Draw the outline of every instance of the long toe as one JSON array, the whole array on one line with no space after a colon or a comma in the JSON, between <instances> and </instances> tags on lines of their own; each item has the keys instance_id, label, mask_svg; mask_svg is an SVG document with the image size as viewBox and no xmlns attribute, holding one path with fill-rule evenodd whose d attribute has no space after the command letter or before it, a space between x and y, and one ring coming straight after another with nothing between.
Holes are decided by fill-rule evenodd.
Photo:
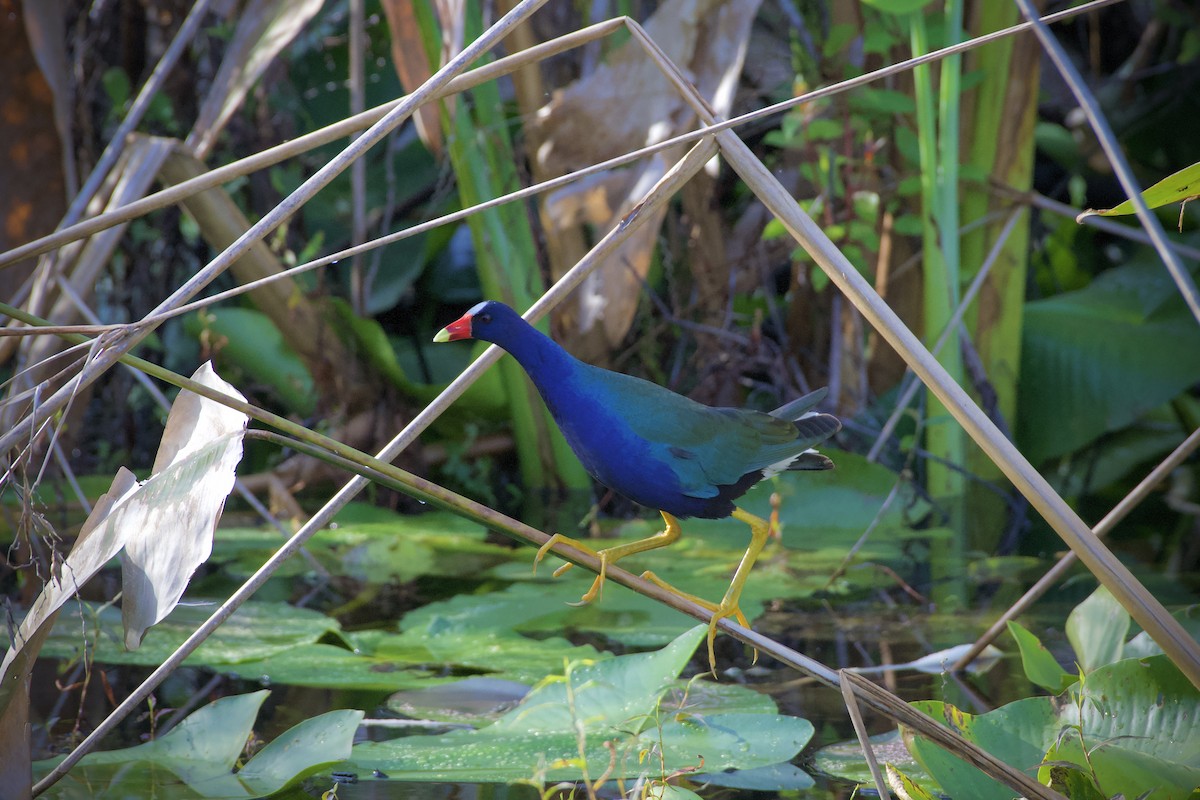
<instances>
[{"instance_id":1,"label":"long toe","mask_svg":"<svg viewBox=\"0 0 1200 800\"><path fill-rule=\"evenodd\" d=\"M536 575L538 565L551 551L556 544L566 544L579 551L593 555L597 555L596 551L577 540L555 533L549 537L545 543L540 546L535 556L533 570ZM554 571L554 577L557 577L574 566L570 561L565 563Z\"/></svg>"}]
</instances>

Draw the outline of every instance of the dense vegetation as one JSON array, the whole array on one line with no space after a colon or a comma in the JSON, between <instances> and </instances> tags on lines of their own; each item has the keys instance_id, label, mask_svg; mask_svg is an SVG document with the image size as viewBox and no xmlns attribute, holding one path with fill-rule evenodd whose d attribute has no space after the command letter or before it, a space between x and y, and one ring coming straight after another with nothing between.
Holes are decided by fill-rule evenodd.
<instances>
[{"instance_id":1,"label":"dense vegetation","mask_svg":"<svg viewBox=\"0 0 1200 800\"><path fill-rule=\"evenodd\" d=\"M1200 697L1181 651L1136 628L1151 621L1196 636L1200 522L1193 434L1200 426L1200 314L1194 142L1200 141L1200 16L1183 1L1110 3L1050 28L1083 77L1141 188L1174 176L1148 196L1176 260L1138 229L1112 161L1074 92L1029 32L855 83L879 69L1021 22L1017 5L977 1L549 3L480 60L504 72L429 104L391 131L316 194L309 190L362 131L515 6L366 0L197 4L145 2L8 4L0 134L0 315L32 325L78 326L0 339L4 457L1 585L12 619L0 708L0 780L28 788L31 762L70 750L132 692L142 713L114 721L106 752L49 791L147 792L176 783L210 797L328 790L330 770L402 780L580 783L594 796L603 775L630 790L809 789L799 764L869 783L868 773L814 748L852 735L840 697L820 686L802 700L790 695L792 648L831 667L945 669L1064 552L1062 516L1027 490L1026 468L1071 518L1095 524L1130 573L1114 584L1090 533L1076 548L1091 570L1065 564L1050 598L1025 609L995 644L1019 657L977 675L878 682L1038 783L1073 797L1185 797L1200 780ZM612 584L595 606L571 608L586 574L555 580L528 571L538 531L628 539L652 533L658 520L593 483L563 442L517 365L503 358L461 394L455 379L483 349L430 344L433 333L483 297L527 309L546 295L554 304L542 327L584 360L650 379L705 403L767 409L828 384L828 410L844 419L832 474L785 476L748 497L757 514L778 510L785 534L754 571L742 605L761 634L761 662L729 636L717 641L721 682L699 681L698 633L675 609ZM504 60L618 13L634 17L721 118L756 113L731 129L749 149L711 158L689 139L615 165L602 163L697 129L704 117L649 59L637 32L617 23L578 47L509 70ZM966 769L909 722L888 757L892 788L989 798L1036 790ZM678 546L631 564L713 600L745 545L742 525L695 520ZM349 746L364 713L464 725L471 729ZM221 603L253 596L164 683L137 689ZM199 274L198 298L270 279L250 290L131 328ZM934 352L946 379L914 378L905 327ZM792 197L832 243L804 239L773 203ZM872 733L892 728L900 713L860 686ZM193 393L238 392L250 407L214 412ZM354 471L371 482L351 506L330 498ZM1011 455L960 422L970 414L1017 446ZM145 762L171 775L132 785L125 765ZM141 201L117 226L71 226ZM159 61L177 56L154 93L138 97ZM186 433L189 413L216 419L207 439ZM551 180L557 183L480 211L475 205ZM855 293L856 280L897 316L893 323ZM277 548L299 529L305 549L286 560ZM15 249L59 229L63 238L32 253ZM303 138L367 109L359 123ZM808 672L824 685L839 678L819 663ZM238 589L269 558L282 565ZM837 797L847 784L824 778L820 790ZM764 176L746 175L744 158L761 160ZM405 431L381 462L368 458Z\"/></svg>"}]
</instances>

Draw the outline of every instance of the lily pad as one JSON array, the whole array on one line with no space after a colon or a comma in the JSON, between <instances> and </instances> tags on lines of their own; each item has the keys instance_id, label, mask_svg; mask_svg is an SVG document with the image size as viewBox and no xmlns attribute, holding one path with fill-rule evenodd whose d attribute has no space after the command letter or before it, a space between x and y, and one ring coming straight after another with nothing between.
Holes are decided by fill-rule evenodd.
<instances>
[{"instance_id":1,"label":"lily pad","mask_svg":"<svg viewBox=\"0 0 1200 800\"><path fill-rule=\"evenodd\" d=\"M812 736L812 726L805 720L768 713L694 713L686 706L671 705L680 695L670 690L706 630L698 625L660 651L619 657L599 662L573 662L562 677L552 678L535 688L517 707L486 728L427 737L409 737L388 742L358 744L354 750L350 767L364 773L378 769L393 779L497 782L531 780L592 780L612 765L612 779L659 778L676 771L752 769L788 762ZM643 764L643 754L652 748L656 757Z\"/></svg>"},{"instance_id":2,"label":"lily pad","mask_svg":"<svg viewBox=\"0 0 1200 800\"><path fill-rule=\"evenodd\" d=\"M216 603L179 605L168 617L148 631L138 650L125 650L120 608L72 601L65 606L42 651L43 656L70 659L78 657L86 645L92 659L99 663L158 666L216 609ZM219 634L205 641L184 663L191 665L225 666L264 657L338 633L338 623L318 612L279 603L251 603L244 604L219 630ZM6 633L0 628L0 641L7 643Z\"/></svg>"},{"instance_id":3,"label":"lily pad","mask_svg":"<svg viewBox=\"0 0 1200 800\"><path fill-rule=\"evenodd\" d=\"M423 576L462 576L482 573L490 567L513 558L512 549L484 541L487 533L485 528L456 515L441 511L418 515L401 515L388 511L382 516L359 513L317 533L305 547L318 561L332 572L368 583L407 582ZM232 575L251 575L283 542L274 528L243 528L224 528L217 533L212 561L223 564ZM310 569L303 560L291 559L277 576L304 574Z\"/></svg>"}]
</instances>

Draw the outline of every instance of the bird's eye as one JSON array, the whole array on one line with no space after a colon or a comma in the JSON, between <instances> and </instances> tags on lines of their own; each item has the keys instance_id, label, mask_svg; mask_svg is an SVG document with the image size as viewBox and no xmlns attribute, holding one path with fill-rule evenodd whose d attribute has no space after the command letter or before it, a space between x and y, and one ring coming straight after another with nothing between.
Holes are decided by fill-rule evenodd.
<instances>
[{"instance_id":1,"label":"bird's eye","mask_svg":"<svg viewBox=\"0 0 1200 800\"><path fill-rule=\"evenodd\" d=\"M487 323L491 323L491 318L490 314L485 312L477 316L476 319L478 322Z\"/></svg>"}]
</instances>

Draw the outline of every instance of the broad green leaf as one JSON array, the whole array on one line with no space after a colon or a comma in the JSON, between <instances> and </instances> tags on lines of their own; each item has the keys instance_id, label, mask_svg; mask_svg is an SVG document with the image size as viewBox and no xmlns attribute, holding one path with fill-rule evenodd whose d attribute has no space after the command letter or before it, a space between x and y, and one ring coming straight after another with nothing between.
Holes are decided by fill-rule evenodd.
<instances>
[{"instance_id":1,"label":"broad green leaf","mask_svg":"<svg viewBox=\"0 0 1200 800\"><path fill-rule=\"evenodd\" d=\"M950 705L935 701L919 701L912 704L946 726L955 730L968 740L1015 768L1034 774L1061 723L1051 698L1038 697L1019 700L983 715L976 716L965 713ZM911 734L906 730L906 741L913 755L947 795L975 800L1012 800L1013 791L934 744Z\"/></svg>"},{"instance_id":2,"label":"broad green leaf","mask_svg":"<svg viewBox=\"0 0 1200 800\"><path fill-rule=\"evenodd\" d=\"M728 771L717 773L704 773L692 776L692 780L697 783L751 791L800 791L811 789L815 784L814 779L807 773L790 763L782 763L758 768Z\"/></svg>"},{"instance_id":3,"label":"broad green leaf","mask_svg":"<svg viewBox=\"0 0 1200 800\"><path fill-rule=\"evenodd\" d=\"M1122 657L1123 646L1130 627L1131 619L1128 612L1120 605L1105 587L1100 586L1071 612L1066 623L1066 634L1075 651L1080 668L1085 672L1090 672L1101 666L1117 661Z\"/></svg>"},{"instance_id":4,"label":"broad green leaf","mask_svg":"<svg viewBox=\"0 0 1200 800\"><path fill-rule=\"evenodd\" d=\"M1200 195L1200 163L1196 163L1173 173L1142 192L1141 196L1148 208L1152 209L1176 202L1186 202ZM1127 200L1117 206L1110 209L1093 210L1089 209L1078 216L1077 221L1092 215L1112 216L1134 214L1133 201Z\"/></svg>"},{"instance_id":5,"label":"broad green leaf","mask_svg":"<svg viewBox=\"0 0 1200 800\"><path fill-rule=\"evenodd\" d=\"M1160 461L1178 445L1180 440L1178 405L1187 397L1178 397L1141 417L1128 427L1105 435L1046 474L1046 478L1060 495L1067 497L1097 494L1128 478L1140 478L1145 473L1143 465Z\"/></svg>"},{"instance_id":6,"label":"broad green leaf","mask_svg":"<svg viewBox=\"0 0 1200 800\"><path fill-rule=\"evenodd\" d=\"M685 693L671 688L707 630L697 625L659 652L616 657L602 662L570 664L564 676L547 680L495 723L481 730L457 731L434 737L409 737L388 742L360 744L354 750L351 766L359 771L379 769L394 779L411 780L451 779L460 781L573 780L598 776L616 755L614 778L662 778L676 770L691 770L703 764L704 770L749 769L787 762L808 740L813 730L807 721L766 713L695 712L690 704L694 683ZM640 756L653 747L656 757L642 764Z\"/></svg>"},{"instance_id":7,"label":"broad green leaf","mask_svg":"<svg viewBox=\"0 0 1200 800\"><path fill-rule=\"evenodd\" d=\"M1147 791L1170 790L1180 780L1189 780L1191 765L1200 764L1200 692L1164 655L1140 659L1126 659L1100 667L1059 697L1027 698L980 716L969 715L949 705L933 701L922 701L913 704L1012 766L1031 774L1045 759L1048 752L1068 734L1071 726L1082 732L1089 753L1101 745L1112 750L1112 775L1128 767L1131 781L1121 786L1127 797L1136 797ZM911 751L951 797L1010 799L1012 791L987 777L973 767L919 737L910 735L907 740ZM1106 797L1111 792L1101 783Z\"/></svg>"},{"instance_id":8,"label":"broad green leaf","mask_svg":"<svg viewBox=\"0 0 1200 800\"><path fill-rule=\"evenodd\" d=\"M265 796L275 793L331 764L348 758L351 752L354 735L365 714L358 710L335 710L306 719L276 738L257 753L236 775L245 784L253 796Z\"/></svg>"},{"instance_id":9,"label":"broad green leaf","mask_svg":"<svg viewBox=\"0 0 1200 800\"><path fill-rule=\"evenodd\" d=\"M1064 690L1071 684L1076 682L1078 678L1062 669L1058 662L1035 635L1017 622L1009 621L1006 626L1018 645L1024 670L1030 681L1056 694Z\"/></svg>"},{"instance_id":10,"label":"broad green leaf","mask_svg":"<svg viewBox=\"0 0 1200 800\"><path fill-rule=\"evenodd\" d=\"M869 786L873 780L859 740L855 738L822 747L813 757L813 765L819 772ZM903 741L900 731L892 730L868 738L878 763L893 765L903 770L904 774L911 776L927 785L933 785L933 779L912 756Z\"/></svg>"},{"instance_id":11,"label":"broad green leaf","mask_svg":"<svg viewBox=\"0 0 1200 800\"><path fill-rule=\"evenodd\" d=\"M481 727L494 721L527 694L530 687L524 684L499 678L480 676L456 681L451 684L427 685L394 693L387 700L387 708L394 713L413 719L443 722L451 726Z\"/></svg>"},{"instance_id":12,"label":"broad green leaf","mask_svg":"<svg viewBox=\"0 0 1200 800\"><path fill-rule=\"evenodd\" d=\"M1175 286L1159 264L1133 263L1110 270L1093 280L1086 288L1025 304L1017 441L1023 453L1035 464L1080 449L1107 432L1119 430L1180 394L1193 384L1200 371L1200 329L1179 296Z\"/></svg>"},{"instance_id":13,"label":"broad green leaf","mask_svg":"<svg viewBox=\"0 0 1200 800\"><path fill-rule=\"evenodd\" d=\"M410 581L423 576L462 576L482 573L499 563L511 560L515 556L512 549L485 541L486 529L449 512L436 511L418 515L402 515L389 511L385 521L338 522L335 527L318 532L305 546L308 551L332 572L372 584ZM280 545L281 539L274 527L258 528L223 528L217 532L212 561L225 564L233 575L251 575ZM305 574L310 568L304 561L294 559L282 568L285 575Z\"/></svg>"},{"instance_id":14,"label":"broad green leaf","mask_svg":"<svg viewBox=\"0 0 1200 800\"><path fill-rule=\"evenodd\" d=\"M627 724L650 713L659 699L686 665L692 652L703 637L704 626L696 626L659 651L594 662L576 662L563 679L549 679L528 695L517 710L503 717L487 729L490 735L504 732L573 730L578 720L588 729L598 731ZM635 727L641 728L640 722L633 722Z\"/></svg>"},{"instance_id":15,"label":"broad green leaf","mask_svg":"<svg viewBox=\"0 0 1200 800\"><path fill-rule=\"evenodd\" d=\"M1057 744L1051 747L1046 756L1047 765L1039 771L1039 780L1046 782L1051 776L1067 790L1070 798L1093 798L1097 800L1122 795L1129 798L1142 796L1149 787L1153 787L1152 797L1156 800L1187 800L1200 784L1200 767L1171 762L1124 746L1124 740L1093 743L1089 741L1088 752L1084 754L1078 734L1068 729ZM1067 762L1076 765L1075 770L1065 766Z\"/></svg>"},{"instance_id":16,"label":"broad green leaf","mask_svg":"<svg viewBox=\"0 0 1200 800\"><path fill-rule=\"evenodd\" d=\"M279 685L310 686L325 689L350 689L366 691L394 691L441 684L453 681L451 677L439 677L437 671L430 668L432 659L420 660L414 653L409 659L354 651L338 646L318 643L295 646L262 659L215 667L221 671L232 673L246 680L256 680L265 685Z\"/></svg>"},{"instance_id":17,"label":"broad green leaf","mask_svg":"<svg viewBox=\"0 0 1200 800\"><path fill-rule=\"evenodd\" d=\"M235 769L267 690L249 694L223 698L197 710L166 735L145 744L118 750L89 754L44 796L52 798L75 798L83 789L88 797L110 798L166 796L237 800L247 800L273 794L347 756L358 725L364 714L360 711L334 711L308 719L276 738L239 770ZM35 763L35 774L44 774L55 764L56 760Z\"/></svg>"},{"instance_id":18,"label":"broad green leaf","mask_svg":"<svg viewBox=\"0 0 1200 800\"><path fill-rule=\"evenodd\" d=\"M1107 800L1107 795L1100 791L1090 773L1080 768L1068 759L1060 757L1060 745L1055 743L1047 753L1045 762L1038 771L1038 780L1072 800ZM1064 731L1064 736L1070 736L1070 731Z\"/></svg>"},{"instance_id":19,"label":"broad green leaf","mask_svg":"<svg viewBox=\"0 0 1200 800\"><path fill-rule=\"evenodd\" d=\"M221 698L196 710L165 735L144 744L110 751L89 753L82 760L79 766L126 763L139 760L156 761L178 768L181 777L210 770L215 766L227 770L233 768L251 732L261 706L271 692L265 690Z\"/></svg>"},{"instance_id":20,"label":"broad green leaf","mask_svg":"<svg viewBox=\"0 0 1200 800\"><path fill-rule=\"evenodd\" d=\"M1081 725L1090 743L1117 739L1123 747L1180 764L1200 765L1200 689L1191 684L1165 655L1139 659L1126 659L1100 668L1088 675L1080 688L1071 690L1072 696L1083 698L1077 708L1062 711L1064 723Z\"/></svg>"},{"instance_id":21,"label":"broad green leaf","mask_svg":"<svg viewBox=\"0 0 1200 800\"><path fill-rule=\"evenodd\" d=\"M655 783L646 788L646 800L702 800L701 796L695 792L680 785L669 783Z\"/></svg>"}]
</instances>

